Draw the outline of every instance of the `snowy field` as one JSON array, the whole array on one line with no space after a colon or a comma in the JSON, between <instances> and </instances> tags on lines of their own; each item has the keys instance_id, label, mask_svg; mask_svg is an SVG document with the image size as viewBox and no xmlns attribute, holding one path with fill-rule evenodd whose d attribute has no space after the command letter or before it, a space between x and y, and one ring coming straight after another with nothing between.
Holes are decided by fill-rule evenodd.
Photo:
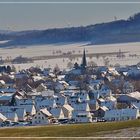
<instances>
[{"instance_id":1,"label":"snowy field","mask_svg":"<svg viewBox=\"0 0 140 140\"><path fill-rule=\"evenodd\" d=\"M140 42L135 42L137 43L127 43L119 44L99 45L90 45L90 46L83 44L67 44L63 45L59 44L53 45L48 45L34 46L30 47L26 46L22 48L10 48L6 49L0 48L0 57L1 55L3 59L9 58L12 59L20 55L21 55L24 57L42 56L53 55L55 56L56 55L52 52L61 51L62 53L66 53L69 51L74 52L74 54L82 54L85 47L87 54L94 53L101 53L118 52L120 48L122 52L125 51L129 52L125 54L127 56L124 58L118 58L115 56L106 56L109 60L109 64L112 65L114 65L118 63L121 65L129 65L138 64L136 63L140 62ZM53 68L57 65L62 69L66 69L69 62L73 63L78 62L80 65L81 61L81 58L76 58L72 60L71 60L67 58L56 58L58 59L54 59L42 60L34 61L34 63L22 64L15 64L16 68L19 70L31 67L32 66L38 66L42 68L48 67ZM104 62L103 57L96 58L94 55L92 58L87 58L87 60L88 62L93 61L97 64L100 65L104 65ZM136 54L136 56L135 57L131 57L129 56L134 54Z\"/></svg>"}]
</instances>

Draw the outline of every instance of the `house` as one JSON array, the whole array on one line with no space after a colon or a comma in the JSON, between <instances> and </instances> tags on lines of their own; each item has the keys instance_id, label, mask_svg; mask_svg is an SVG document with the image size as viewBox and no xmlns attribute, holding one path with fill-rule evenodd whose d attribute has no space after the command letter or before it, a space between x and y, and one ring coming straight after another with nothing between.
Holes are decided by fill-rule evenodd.
<instances>
[{"instance_id":1,"label":"house","mask_svg":"<svg viewBox=\"0 0 140 140\"><path fill-rule=\"evenodd\" d=\"M25 121L27 118L26 114L27 116L25 108L22 108L18 107L18 109L17 107L15 111L18 117L18 120L21 121Z\"/></svg>"},{"instance_id":2,"label":"house","mask_svg":"<svg viewBox=\"0 0 140 140\"><path fill-rule=\"evenodd\" d=\"M74 108L72 115L72 119L77 123L81 123L84 122L82 123L88 122L92 122L92 116L90 112L90 108L88 103L86 102L79 102L75 104L73 108Z\"/></svg>"},{"instance_id":3,"label":"house","mask_svg":"<svg viewBox=\"0 0 140 140\"><path fill-rule=\"evenodd\" d=\"M69 104L65 104L62 106L62 110L64 114L64 117L70 119L72 118L72 111L74 110Z\"/></svg>"},{"instance_id":4,"label":"house","mask_svg":"<svg viewBox=\"0 0 140 140\"><path fill-rule=\"evenodd\" d=\"M96 117L101 118L105 116L105 112L108 110L110 110L105 106L101 106L103 107L99 107L94 113L94 117Z\"/></svg>"},{"instance_id":5,"label":"house","mask_svg":"<svg viewBox=\"0 0 140 140\"><path fill-rule=\"evenodd\" d=\"M0 80L0 88L4 88L6 85L4 80Z\"/></svg>"},{"instance_id":6,"label":"house","mask_svg":"<svg viewBox=\"0 0 140 140\"><path fill-rule=\"evenodd\" d=\"M62 105L67 104L67 97L63 94L58 94L55 99L56 100L56 104L60 106L64 106Z\"/></svg>"},{"instance_id":7,"label":"house","mask_svg":"<svg viewBox=\"0 0 140 140\"><path fill-rule=\"evenodd\" d=\"M12 92L11 94L9 93L5 94L0 95L0 105L9 105L11 102L14 94Z\"/></svg>"},{"instance_id":8,"label":"house","mask_svg":"<svg viewBox=\"0 0 140 140\"><path fill-rule=\"evenodd\" d=\"M89 102L90 98L89 99L89 95L86 91L82 91L74 94L79 98L80 98L81 102L85 102L83 101Z\"/></svg>"},{"instance_id":9,"label":"house","mask_svg":"<svg viewBox=\"0 0 140 140\"><path fill-rule=\"evenodd\" d=\"M15 76L16 79L20 79L27 78L28 77L27 73L23 72L18 72L20 73L16 73Z\"/></svg>"},{"instance_id":10,"label":"house","mask_svg":"<svg viewBox=\"0 0 140 140\"><path fill-rule=\"evenodd\" d=\"M110 88L106 85L102 85L99 93L99 96L106 97L113 95L112 94L112 92Z\"/></svg>"},{"instance_id":11,"label":"house","mask_svg":"<svg viewBox=\"0 0 140 140\"><path fill-rule=\"evenodd\" d=\"M8 120L15 122L18 122L18 117L16 112L9 111L7 112L1 112L7 119Z\"/></svg>"},{"instance_id":12,"label":"house","mask_svg":"<svg viewBox=\"0 0 140 140\"><path fill-rule=\"evenodd\" d=\"M130 104L136 106L140 111L140 101L136 101L138 102L133 102Z\"/></svg>"},{"instance_id":13,"label":"house","mask_svg":"<svg viewBox=\"0 0 140 140\"><path fill-rule=\"evenodd\" d=\"M73 88L74 89L77 88L78 85L79 85L79 82L75 80L70 80L68 83L69 83L69 87L68 88ZM74 88L73 87L74 87Z\"/></svg>"},{"instance_id":14,"label":"house","mask_svg":"<svg viewBox=\"0 0 140 140\"><path fill-rule=\"evenodd\" d=\"M93 86L94 85L91 85L89 86L90 90L90 94L89 94L91 98L94 98L95 100L99 98L100 96L103 97L107 97L112 95L111 89L106 85L102 84L102 85L97 84Z\"/></svg>"},{"instance_id":15,"label":"house","mask_svg":"<svg viewBox=\"0 0 140 140\"><path fill-rule=\"evenodd\" d=\"M64 119L65 118L62 108L58 107L54 107L56 108L52 108L51 107L50 112L52 115L54 117L58 119Z\"/></svg>"},{"instance_id":16,"label":"house","mask_svg":"<svg viewBox=\"0 0 140 140\"><path fill-rule=\"evenodd\" d=\"M63 85L64 87L65 88L66 88L70 85L65 81L63 80L59 80L59 83ZM58 79L58 78L57 77L57 79Z\"/></svg>"},{"instance_id":17,"label":"house","mask_svg":"<svg viewBox=\"0 0 140 140\"><path fill-rule=\"evenodd\" d=\"M113 67L108 67L108 73L114 76L119 76L120 75L117 70Z\"/></svg>"},{"instance_id":18,"label":"house","mask_svg":"<svg viewBox=\"0 0 140 140\"><path fill-rule=\"evenodd\" d=\"M140 92L136 91L131 93L125 94L120 95L117 99L118 102L122 102L131 104L131 102L139 102L140 100Z\"/></svg>"},{"instance_id":19,"label":"house","mask_svg":"<svg viewBox=\"0 0 140 140\"><path fill-rule=\"evenodd\" d=\"M47 108L48 110L52 108L57 107L56 101L52 96L51 98L41 99L41 100L39 103L36 99L35 106L37 110L37 111L44 108Z\"/></svg>"},{"instance_id":20,"label":"house","mask_svg":"<svg viewBox=\"0 0 140 140\"><path fill-rule=\"evenodd\" d=\"M42 125L51 124L52 122L52 118L53 118L51 113L45 108L44 109L40 109L33 117L31 123L32 121L32 125Z\"/></svg>"},{"instance_id":21,"label":"house","mask_svg":"<svg viewBox=\"0 0 140 140\"><path fill-rule=\"evenodd\" d=\"M26 113L25 109L18 106L0 106L0 111L1 113L14 112L16 113L19 121L25 121L26 119Z\"/></svg>"},{"instance_id":22,"label":"house","mask_svg":"<svg viewBox=\"0 0 140 140\"><path fill-rule=\"evenodd\" d=\"M127 76L132 79L139 79L140 77L140 70L137 68L130 68L128 71Z\"/></svg>"},{"instance_id":23,"label":"house","mask_svg":"<svg viewBox=\"0 0 140 140\"><path fill-rule=\"evenodd\" d=\"M21 105L18 107L24 108L26 112L27 116L28 115L34 116L32 115L36 114L36 110L35 106L31 104L32 105L28 104L23 104L25 105Z\"/></svg>"},{"instance_id":24,"label":"house","mask_svg":"<svg viewBox=\"0 0 140 140\"><path fill-rule=\"evenodd\" d=\"M53 90L47 89L49 90L45 90L41 92L41 95L44 97L48 97L46 96L51 97L54 95L54 90Z\"/></svg>"},{"instance_id":25,"label":"house","mask_svg":"<svg viewBox=\"0 0 140 140\"><path fill-rule=\"evenodd\" d=\"M75 104L73 104L73 107L75 111L85 111L90 112L90 110L89 103L85 102L78 102Z\"/></svg>"},{"instance_id":26,"label":"house","mask_svg":"<svg viewBox=\"0 0 140 140\"><path fill-rule=\"evenodd\" d=\"M37 92L41 92L46 90L47 88L42 82L36 89Z\"/></svg>"},{"instance_id":27,"label":"house","mask_svg":"<svg viewBox=\"0 0 140 140\"><path fill-rule=\"evenodd\" d=\"M26 92L22 91L16 91L15 94L15 96L17 96L21 98L22 100L22 98L26 97Z\"/></svg>"},{"instance_id":28,"label":"house","mask_svg":"<svg viewBox=\"0 0 140 140\"><path fill-rule=\"evenodd\" d=\"M38 74L39 75L33 76L32 77L34 82L36 82L44 79L43 78L43 77Z\"/></svg>"},{"instance_id":29,"label":"house","mask_svg":"<svg viewBox=\"0 0 140 140\"><path fill-rule=\"evenodd\" d=\"M0 125L8 119L4 116L4 115L0 113Z\"/></svg>"},{"instance_id":30,"label":"house","mask_svg":"<svg viewBox=\"0 0 140 140\"><path fill-rule=\"evenodd\" d=\"M90 111L92 112L96 111L99 107L99 102L98 104L97 100L91 99L89 102Z\"/></svg>"},{"instance_id":31,"label":"house","mask_svg":"<svg viewBox=\"0 0 140 140\"><path fill-rule=\"evenodd\" d=\"M50 72L50 68L44 68L43 73L45 76L48 76Z\"/></svg>"},{"instance_id":32,"label":"house","mask_svg":"<svg viewBox=\"0 0 140 140\"><path fill-rule=\"evenodd\" d=\"M11 87L12 88L9 87L5 87L7 88L0 88L0 92L3 93L11 94L16 92L16 89Z\"/></svg>"},{"instance_id":33,"label":"house","mask_svg":"<svg viewBox=\"0 0 140 140\"><path fill-rule=\"evenodd\" d=\"M15 99L17 100L15 101L17 106L20 106L20 105L34 105L35 104L33 99L30 99L30 98L22 98L21 96L20 97L18 96L16 94ZM21 98L20 97L21 97Z\"/></svg>"},{"instance_id":34,"label":"house","mask_svg":"<svg viewBox=\"0 0 140 140\"><path fill-rule=\"evenodd\" d=\"M128 81L126 81L123 86L123 93L126 94L134 92L134 88L133 84Z\"/></svg>"},{"instance_id":35,"label":"house","mask_svg":"<svg viewBox=\"0 0 140 140\"><path fill-rule=\"evenodd\" d=\"M64 83L60 81L56 81L54 85L55 85L54 88L55 88L55 92L59 92L65 89L66 88L66 84L64 84Z\"/></svg>"},{"instance_id":36,"label":"house","mask_svg":"<svg viewBox=\"0 0 140 140\"><path fill-rule=\"evenodd\" d=\"M73 111L72 119L76 122L74 123L85 123L92 122L92 116L90 112L82 111Z\"/></svg>"},{"instance_id":37,"label":"house","mask_svg":"<svg viewBox=\"0 0 140 140\"><path fill-rule=\"evenodd\" d=\"M97 100L99 104L99 106L105 106L110 109L112 109L116 108L117 104L117 99L115 97L111 96L109 97L107 97L103 99L104 98L100 98Z\"/></svg>"},{"instance_id":38,"label":"house","mask_svg":"<svg viewBox=\"0 0 140 140\"><path fill-rule=\"evenodd\" d=\"M139 116L139 109L137 108L127 108L123 109L120 109L108 110L105 112L104 119L108 121L118 121L128 120L132 119L130 120L137 119Z\"/></svg>"}]
</instances>

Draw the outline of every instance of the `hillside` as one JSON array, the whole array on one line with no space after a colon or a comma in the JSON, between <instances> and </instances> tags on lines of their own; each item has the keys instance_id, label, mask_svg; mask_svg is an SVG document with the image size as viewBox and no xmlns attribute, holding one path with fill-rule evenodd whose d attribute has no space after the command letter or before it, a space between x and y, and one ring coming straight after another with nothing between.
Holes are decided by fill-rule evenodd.
<instances>
[{"instance_id":1,"label":"hillside","mask_svg":"<svg viewBox=\"0 0 140 140\"><path fill-rule=\"evenodd\" d=\"M121 135L121 137L127 137L140 136L140 134L139 133L137 134L137 130L139 132L140 128L140 120L130 120L132 121L116 122L101 123L85 124L79 124L54 126L42 126L28 127L10 128L2 128L0 129L1 133L0 132L0 137L40 137L102 137L107 136L111 137L115 137L115 136L119 137L119 133L123 132ZM129 133L132 132L133 130L133 133Z\"/></svg>"},{"instance_id":2,"label":"hillside","mask_svg":"<svg viewBox=\"0 0 140 140\"><path fill-rule=\"evenodd\" d=\"M43 30L39 30L21 31L15 32L9 31L3 32L5 31L0 32L0 40L9 40L9 41L0 45L0 47L18 46L27 45L37 45L37 44L41 45L45 44L64 43L72 43L85 42L89 42L89 44L103 44L118 43L135 42L139 42L140 40L140 13L133 15L126 20L119 20L106 23L102 23L93 25L77 27L63 28L59 28Z\"/></svg>"}]
</instances>

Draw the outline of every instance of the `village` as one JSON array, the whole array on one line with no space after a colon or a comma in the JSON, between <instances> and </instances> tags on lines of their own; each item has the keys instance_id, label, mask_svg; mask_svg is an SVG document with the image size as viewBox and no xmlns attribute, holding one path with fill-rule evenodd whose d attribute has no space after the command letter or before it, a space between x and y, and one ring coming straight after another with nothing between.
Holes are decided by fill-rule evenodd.
<instances>
[{"instance_id":1,"label":"village","mask_svg":"<svg viewBox=\"0 0 140 140\"><path fill-rule=\"evenodd\" d=\"M24 69L17 72L14 67L6 66L0 66L0 127L32 126L43 125L59 125L64 124L87 123L105 122L114 121L120 121L131 120L140 118L140 91L139 87L140 81L140 69L139 65L125 66L127 67L117 66L112 67L102 66L87 66L86 51L84 50L81 64L75 63L73 67L69 70L61 71L58 66L53 69L49 68L45 68L31 67L28 69Z\"/></svg>"}]
</instances>

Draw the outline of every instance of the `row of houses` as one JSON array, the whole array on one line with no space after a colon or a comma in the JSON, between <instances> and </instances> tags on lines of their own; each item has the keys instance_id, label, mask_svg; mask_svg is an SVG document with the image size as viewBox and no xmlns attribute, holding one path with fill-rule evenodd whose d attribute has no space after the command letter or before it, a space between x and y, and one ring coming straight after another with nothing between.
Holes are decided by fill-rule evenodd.
<instances>
[{"instance_id":1,"label":"row of houses","mask_svg":"<svg viewBox=\"0 0 140 140\"><path fill-rule=\"evenodd\" d=\"M46 124L57 123L60 121L66 120L77 123L92 122L94 118L101 119L101 118L107 121L116 121L125 120L136 119L140 117L139 111L140 107L140 98L137 98L137 96L138 92L127 94L124 95L119 97L118 100L114 97L113 96L109 96L105 98L92 99L88 96L90 95L84 91L82 93L82 90L80 94L80 92L75 92L75 95L71 94L70 96L62 95L64 96L49 96L45 97L40 95L33 99L31 98L22 98L17 95L13 97L15 98L15 105L3 105L2 106L3 102L1 102L0 111L0 119L1 123L7 120L14 122L28 122L33 125L41 125ZM9 97L4 101L6 102L10 102L14 99ZM122 104L123 105L120 109L116 106ZM124 103L126 104L125 108L124 109ZM9 95L5 94L5 99L7 95L8 96ZM1 98L3 95L0 96L0 102ZM125 99L125 102L122 100ZM78 95L81 94L80 96Z\"/></svg>"}]
</instances>

